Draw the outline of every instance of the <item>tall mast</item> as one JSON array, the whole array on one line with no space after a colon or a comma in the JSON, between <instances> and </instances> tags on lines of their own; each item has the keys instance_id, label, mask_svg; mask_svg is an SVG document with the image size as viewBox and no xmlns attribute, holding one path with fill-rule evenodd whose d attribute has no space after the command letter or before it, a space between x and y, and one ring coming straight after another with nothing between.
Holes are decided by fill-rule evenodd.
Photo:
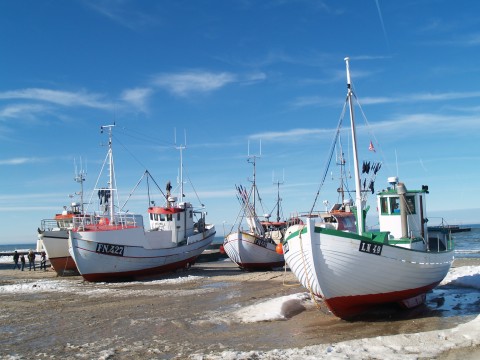
<instances>
[{"instance_id":1,"label":"tall mast","mask_svg":"<svg viewBox=\"0 0 480 360\"><path fill-rule=\"evenodd\" d=\"M363 232L363 209L361 195L361 181L359 168L358 161L357 146L355 124L353 104L350 73L349 64L349 58L347 57L344 59L346 63L347 85L347 96L349 104L350 111L351 125L351 130L353 153L354 170L355 178L356 201L357 215L357 231L360 236Z\"/></svg>"},{"instance_id":2,"label":"tall mast","mask_svg":"<svg viewBox=\"0 0 480 360\"><path fill-rule=\"evenodd\" d=\"M185 139L185 145L180 145L175 147L180 151L180 166L179 173L180 191L179 202L183 202L184 196L184 191L183 172L183 150L186 149L186 133L184 133ZM175 144L176 142L176 128L175 130Z\"/></svg>"},{"instance_id":3,"label":"tall mast","mask_svg":"<svg viewBox=\"0 0 480 360\"><path fill-rule=\"evenodd\" d=\"M180 152L180 166L179 175L180 189L180 193L179 202L183 202L184 195L184 191L183 172L183 149L187 148L185 147L187 146L181 145L177 147L176 147Z\"/></svg>"},{"instance_id":4,"label":"tall mast","mask_svg":"<svg viewBox=\"0 0 480 360\"><path fill-rule=\"evenodd\" d=\"M83 188L83 184L86 179L86 170L83 169L82 162L80 158L80 170L78 171L75 163L75 175L74 180L78 183L80 183L80 194L79 192L80 198L80 210L83 215L84 211L84 200L83 196L84 192Z\"/></svg>"},{"instance_id":5,"label":"tall mast","mask_svg":"<svg viewBox=\"0 0 480 360\"><path fill-rule=\"evenodd\" d=\"M111 225L114 221L114 208L115 194L116 188L114 172L113 154L112 147L112 130L115 125L107 125L105 126L101 126L102 133L104 129L108 129L108 133L109 137L108 145L109 151L108 149L109 172L108 191L109 189L111 197L108 202L108 208Z\"/></svg>"},{"instance_id":6,"label":"tall mast","mask_svg":"<svg viewBox=\"0 0 480 360\"><path fill-rule=\"evenodd\" d=\"M278 179L277 181L273 183L277 185L277 201L276 205L277 209L277 222L280 222L281 218L280 216L281 204L282 199L280 198L279 187L284 184L284 181L280 182ZM284 180L285 176L283 173L283 178Z\"/></svg>"},{"instance_id":7,"label":"tall mast","mask_svg":"<svg viewBox=\"0 0 480 360\"><path fill-rule=\"evenodd\" d=\"M250 155L249 148L249 142L248 145L248 154L247 161L253 164L253 181L252 185L253 199L253 206L254 216L256 216L256 191L257 193L256 184L256 159L257 157L261 157L261 140L260 142L260 155Z\"/></svg>"}]
</instances>

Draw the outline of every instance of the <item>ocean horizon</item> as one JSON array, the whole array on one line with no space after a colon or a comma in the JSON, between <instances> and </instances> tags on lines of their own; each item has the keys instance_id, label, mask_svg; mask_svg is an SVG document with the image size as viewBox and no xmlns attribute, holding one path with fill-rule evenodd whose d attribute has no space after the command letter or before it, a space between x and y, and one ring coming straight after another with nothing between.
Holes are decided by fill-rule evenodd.
<instances>
[{"instance_id":1,"label":"ocean horizon","mask_svg":"<svg viewBox=\"0 0 480 360\"><path fill-rule=\"evenodd\" d=\"M465 224L460 227L471 227L470 231L461 232L452 234L455 244L455 257L462 258L470 258L468 257L480 258L480 224ZM0 244L0 258L4 258L1 253L10 253L16 250L19 251L26 252L31 249L36 250L36 241L31 243L5 244ZM215 237L210 246L217 247L223 243L224 236L215 236ZM5 258L0 261L5 262Z\"/></svg>"}]
</instances>

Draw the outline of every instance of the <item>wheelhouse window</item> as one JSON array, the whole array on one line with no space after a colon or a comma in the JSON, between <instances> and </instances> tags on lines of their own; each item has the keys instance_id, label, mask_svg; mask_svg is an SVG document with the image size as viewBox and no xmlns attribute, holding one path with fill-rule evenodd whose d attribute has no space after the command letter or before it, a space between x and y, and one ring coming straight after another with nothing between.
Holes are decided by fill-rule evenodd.
<instances>
[{"instance_id":1,"label":"wheelhouse window","mask_svg":"<svg viewBox=\"0 0 480 360\"><path fill-rule=\"evenodd\" d=\"M390 213L393 214L400 214L400 205L399 198L397 197L390 197Z\"/></svg>"},{"instance_id":2,"label":"wheelhouse window","mask_svg":"<svg viewBox=\"0 0 480 360\"><path fill-rule=\"evenodd\" d=\"M380 199L381 214L386 215L394 214L392 215L400 214L400 197L385 197ZM415 196L406 196L406 204L407 214L416 214L415 200Z\"/></svg>"},{"instance_id":3,"label":"wheelhouse window","mask_svg":"<svg viewBox=\"0 0 480 360\"><path fill-rule=\"evenodd\" d=\"M413 196L406 196L407 213L410 214L414 214L416 213L415 208L415 197Z\"/></svg>"},{"instance_id":4,"label":"wheelhouse window","mask_svg":"<svg viewBox=\"0 0 480 360\"><path fill-rule=\"evenodd\" d=\"M388 198L384 197L380 199L381 213L382 214L389 214L388 207Z\"/></svg>"}]
</instances>

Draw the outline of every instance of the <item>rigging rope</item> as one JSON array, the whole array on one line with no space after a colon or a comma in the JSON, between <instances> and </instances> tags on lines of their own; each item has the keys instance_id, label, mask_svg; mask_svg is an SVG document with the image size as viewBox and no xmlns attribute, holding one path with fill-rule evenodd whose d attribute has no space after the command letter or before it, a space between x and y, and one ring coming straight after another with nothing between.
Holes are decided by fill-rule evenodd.
<instances>
[{"instance_id":1,"label":"rigging rope","mask_svg":"<svg viewBox=\"0 0 480 360\"><path fill-rule=\"evenodd\" d=\"M337 127L335 136L333 141L331 147L326 165L324 174L318 189L315 197L314 202L310 211L310 214L312 214L314 210L317 200L326 178L328 176L328 172L333 155L335 148L336 143L340 133L340 129L342 124L346 109L347 102L348 98L347 99L344 104L343 108Z\"/></svg>"}]
</instances>

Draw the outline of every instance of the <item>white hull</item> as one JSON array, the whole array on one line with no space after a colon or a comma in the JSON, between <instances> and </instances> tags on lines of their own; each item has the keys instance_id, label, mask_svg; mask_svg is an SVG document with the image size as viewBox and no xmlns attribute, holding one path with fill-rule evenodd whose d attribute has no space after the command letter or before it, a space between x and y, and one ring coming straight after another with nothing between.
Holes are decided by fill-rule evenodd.
<instances>
[{"instance_id":1,"label":"white hull","mask_svg":"<svg viewBox=\"0 0 480 360\"><path fill-rule=\"evenodd\" d=\"M53 231L44 231L39 237L43 243L43 247L52 266L58 275L63 275L65 271L78 271L75 263L69 252L68 239L68 230L55 230Z\"/></svg>"},{"instance_id":2,"label":"white hull","mask_svg":"<svg viewBox=\"0 0 480 360\"><path fill-rule=\"evenodd\" d=\"M435 252L417 251L397 246L382 244L381 250L378 244L356 234L324 229L319 227L315 228L314 221L308 219L305 225L296 225L288 229L284 249L286 262L301 283L315 295L324 298L327 305L334 314L342 318L348 318L358 314L377 304L396 302L400 302L407 306L409 299L422 296L441 282L448 272L453 261L453 251ZM362 239L367 247L371 243L369 250L374 253L360 251Z\"/></svg>"},{"instance_id":3,"label":"white hull","mask_svg":"<svg viewBox=\"0 0 480 360\"><path fill-rule=\"evenodd\" d=\"M162 231L152 231L146 233L142 227L123 228L118 230L96 231L70 231L69 250L77 265L80 274L88 281L104 281L151 276L180 268L187 267L195 262L196 258L208 247L213 240L215 233L214 226L208 227L205 232L189 236L186 244L172 247L153 248L154 238L163 236Z\"/></svg>"},{"instance_id":4,"label":"white hull","mask_svg":"<svg viewBox=\"0 0 480 360\"><path fill-rule=\"evenodd\" d=\"M244 269L255 269L279 267L283 266L285 262L284 255L276 253L276 244L257 236L244 232L233 232L226 237L223 245L225 251L231 260Z\"/></svg>"}]
</instances>

